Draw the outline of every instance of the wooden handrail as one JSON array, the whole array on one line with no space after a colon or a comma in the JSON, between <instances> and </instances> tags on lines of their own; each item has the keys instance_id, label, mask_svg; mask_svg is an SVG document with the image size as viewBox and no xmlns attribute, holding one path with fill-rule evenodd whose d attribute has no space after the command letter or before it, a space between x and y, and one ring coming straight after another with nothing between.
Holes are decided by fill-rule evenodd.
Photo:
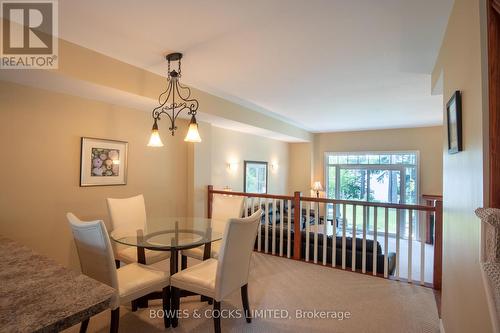
<instances>
[{"instance_id":1,"label":"wooden handrail","mask_svg":"<svg viewBox=\"0 0 500 333\"><path fill-rule=\"evenodd\" d=\"M427 201L442 201L443 197L442 195L433 195L423 194L421 198Z\"/></svg>"},{"instance_id":2,"label":"wooden handrail","mask_svg":"<svg viewBox=\"0 0 500 333\"><path fill-rule=\"evenodd\" d=\"M387 208L403 209L407 209L423 211L435 211L435 206L402 204L380 203L363 201L345 200L330 199L324 198L310 197L300 196L300 201L315 202L321 203L344 204L360 206L365 206ZM210 184L209 187L209 192L215 194L219 194L239 196L253 197L274 199L283 200L294 200L295 196L276 195L270 194L262 194L239 192L220 190L214 190Z\"/></svg>"},{"instance_id":3,"label":"wooden handrail","mask_svg":"<svg viewBox=\"0 0 500 333\"><path fill-rule=\"evenodd\" d=\"M254 197L263 198L273 199L288 200L292 200L295 198L292 196L277 195L269 194L247 193L243 192L226 191L222 190L215 190L209 188L209 192L213 193L214 194L220 194L238 196ZM208 185L211 186L213 185Z\"/></svg>"},{"instance_id":4,"label":"wooden handrail","mask_svg":"<svg viewBox=\"0 0 500 333\"><path fill-rule=\"evenodd\" d=\"M405 209L417 210L422 211L435 211L435 206L417 205L403 204L381 203L362 201L342 200L322 198L306 197L301 197L301 201L316 202L321 203L344 204L360 206L365 206L386 208Z\"/></svg>"}]
</instances>

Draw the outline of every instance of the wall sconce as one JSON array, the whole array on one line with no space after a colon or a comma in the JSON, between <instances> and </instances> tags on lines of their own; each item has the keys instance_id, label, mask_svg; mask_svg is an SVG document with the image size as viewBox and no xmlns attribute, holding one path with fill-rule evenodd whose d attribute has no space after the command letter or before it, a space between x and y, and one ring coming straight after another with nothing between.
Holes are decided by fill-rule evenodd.
<instances>
[{"instance_id":1,"label":"wall sconce","mask_svg":"<svg viewBox=\"0 0 500 333\"><path fill-rule=\"evenodd\" d=\"M278 169L278 164L275 162L271 164L270 167L273 172L276 172Z\"/></svg>"},{"instance_id":2,"label":"wall sconce","mask_svg":"<svg viewBox=\"0 0 500 333\"><path fill-rule=\"evenodd\" d=\"M230 162L228 163L227 164L227 168L229 172L235 172L237 170L238 164L239 163L234 162Z\"/></svg>"}]
</instances>

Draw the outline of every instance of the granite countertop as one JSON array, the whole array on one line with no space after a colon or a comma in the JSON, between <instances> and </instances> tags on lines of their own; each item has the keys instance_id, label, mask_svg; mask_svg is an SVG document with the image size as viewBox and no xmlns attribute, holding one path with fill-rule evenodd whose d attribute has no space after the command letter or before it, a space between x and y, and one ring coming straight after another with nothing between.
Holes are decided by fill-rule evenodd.
<instances>
[{"instance_id":1,"label":"granite countertop","mask_svg":"<svg viewBox=\"0 0 500 333\"><path fill-rule=\"evenodd\" d=\"M59 331L76 324L108 308L112 295L116 292L113 288L84 275L63 267L51 259L36 253L30 249L0 235L0 332L50 332Z\"/></svg>"}]
</instances>

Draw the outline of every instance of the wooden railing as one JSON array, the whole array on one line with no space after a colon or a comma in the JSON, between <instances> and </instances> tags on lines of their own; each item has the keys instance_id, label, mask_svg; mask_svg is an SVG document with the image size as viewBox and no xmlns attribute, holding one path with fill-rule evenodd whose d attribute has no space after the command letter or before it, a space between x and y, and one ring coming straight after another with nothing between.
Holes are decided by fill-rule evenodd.
<instances>
[{"instance_id":1,"label":"wooden railing","mask_svg":"<svg viewBox=\"0 0 500 333\"><path fill-rule=\"evenodd\" d=\"M212 217L212 202L214 194L245 197L243 215L248 216L259 208L264 209L263 223L257 237L256 247L257 251L323 265L328 265L345 270L350 267L351 271L429 286L441 290L442 202L437 198L426 198L428 205L393 204L308 197L302 196L300 192L295 192L294 196L248 193L219 190L215 190L211 184L208 188L208 217ZM426 221L431 214L434 222L433 243L425 245L429 228ZM432 282L426 279L426 260L433 260ZM414 251L420 251L419 262L414 260ZM413 267L420 271L419 276L414 280ZM403 263L407 266L405 271L400 270ZM427 254L433 246L433 256ZM406 257L402 257L402 250L406 250ZM414 243L419 244L419 248L414 249Z\"/></svg>"}]
</instances>

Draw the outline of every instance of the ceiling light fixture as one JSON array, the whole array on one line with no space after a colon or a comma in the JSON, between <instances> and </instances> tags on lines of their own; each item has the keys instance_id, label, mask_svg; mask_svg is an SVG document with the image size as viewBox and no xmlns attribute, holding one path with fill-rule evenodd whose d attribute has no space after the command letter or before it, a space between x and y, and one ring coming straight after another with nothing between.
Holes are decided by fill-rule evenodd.
<instances>
[{"instance_id":1,"label":"ceiling light fixture","mask_svg":"<svg viewBox=\"0 0 500 333\"><path fill-rule=\"evenodd\" d=\"M173 137L177 127L175 122L179 114L184 110L188 110L188 114L191 118L187 134L184 141L189 142L202 142L198 130L198 125L195 118L199 105L198 101L191 97L191 93L190 88L184 86L179 82L181 75L181 63L182 53L170 53L166 57L168 64L167 89L159 95L158 99L159 105L152 112L152 116L154 121L151 135L148 146L155 147L162 147L163 145L159 134L157 121L158 122L162 114L166 114L171 122L169 129ZM178 70L170 70L171 62L178 61Z\"/></svg>"}]
</instances>

